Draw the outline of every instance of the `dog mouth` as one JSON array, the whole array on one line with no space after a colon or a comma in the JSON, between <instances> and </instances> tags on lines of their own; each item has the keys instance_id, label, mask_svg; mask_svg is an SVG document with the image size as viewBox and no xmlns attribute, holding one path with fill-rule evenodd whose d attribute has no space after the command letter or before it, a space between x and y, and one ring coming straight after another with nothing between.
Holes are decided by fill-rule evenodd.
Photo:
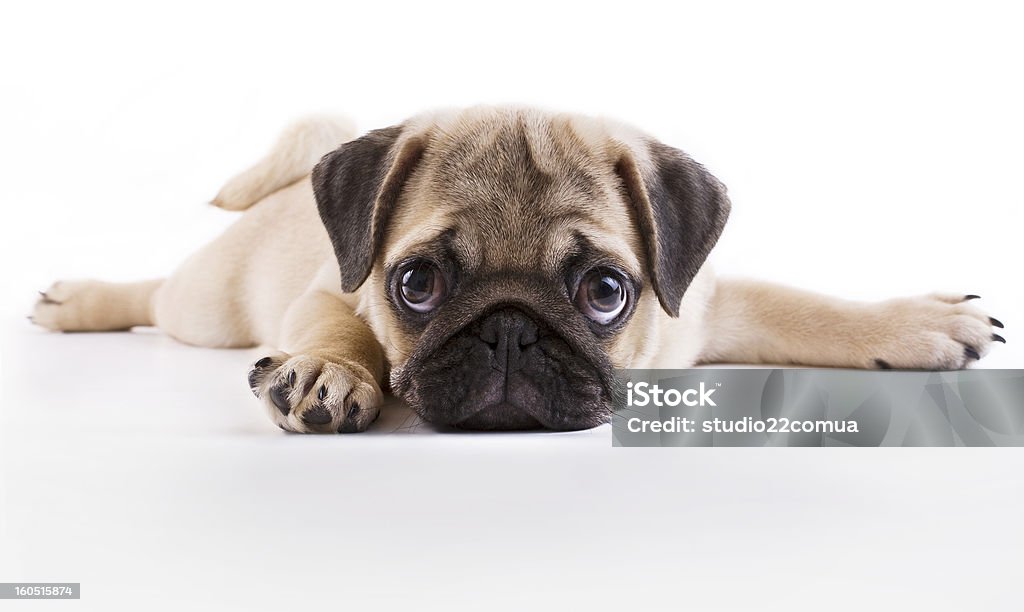
<instances>
[{"instance_id":1,"label":"dog mouth","mask_svg":"<svg viewBox=\"0 0 1024 612\"><path fill-rule=\"evenodd\" d=\"M392 382L394 390L425 420L435 424L470 430L527 430L531 429L572 430L587 429L607 421L611 413L610 369L602 353L591 348L585 351L526 309L508 306L486 313L461 329L437 347L409 358Z\"/></svg>"},{"instance_id":2,"label":"dog mouth","mask_svg":"<svg viewBox=\"0 0 1024 612\"><path fill-rule=\"evenodd\" d=\"M505 431L520 430L537 430L546 428L542 423L519 406L505 402L488 406L484 406L449 424L456 429Z\"/></svg>"}]
</instances>

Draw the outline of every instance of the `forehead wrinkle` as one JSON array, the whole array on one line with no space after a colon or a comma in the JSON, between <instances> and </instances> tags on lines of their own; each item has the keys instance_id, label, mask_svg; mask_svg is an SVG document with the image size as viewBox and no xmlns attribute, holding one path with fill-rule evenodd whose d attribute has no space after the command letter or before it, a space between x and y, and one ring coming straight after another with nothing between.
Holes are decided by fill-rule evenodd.
<instances>
[{"instance_id":1,"label":"forehead wrinkle","mask_svg":"<svg viewBox=\"0 0 1024 612\"><path fill-rule=\"evenodd\" d=\"M436 254L441 243L441 238L445 232L449 231L448 227L425 227L423 231L408 236L394 244L385 257L384 262L386 267L394 266L409 256L414 254L425 255L431 255Z\"/></svg>"},{"instance_id":2,"label":"forehead wrinkle","mask_svg":"<svg viewBox=\"0 0 1024 612\"><path fill-rule=\"evenodd\" d=\"M579 209L567 208L547 211L543 214L532 213L524 214L514 209L506 210L497 216L480 215L478 210L464 206L455 217L457 226L465 231L458 235L467 246L462 250L474 252L480 266L528 268L543 264L551 259L552 250L559 254L563 249L563 242L573 236L572 229L585 220L585 215Z\"/></svg>"},{"instance_id":3,"label":"forehead wrinkle","mask_svg":"<svg viewBox=\"0 0 1024 612\"><path fill-rule=\"evenodd\" d=\"M601 174L592 154L567 121L544 116L518 113L482 121L466 121L435 133L433 162L438 179L435 183L442 198L449 201L472 203L477 206L501 208L512 206L533 208L547 198L557 200L572 192L595 196Z\"/></svg>"},{"instance_id":4,"label":"forehead wrinkle","mask_svg":"<svg viewBox=\"0 0 1024 612\"><path fill-rule=\"evenodd\" d=\"M576 230L577 224L566 221L556 230L551 232L547 237L545 247L542 251L543 255L542 269L554 271L562 269L565 262L581 252L580 235Z\"/></svg>"},{"instance_id":5,"label":"forehead wrinkle","mask_svg":"<svg viewBox=\"0 0 1024 612\"><path fill-rule=\"evenodd\" d=\"M408 215L404 226L409 238L397 239L386 253L394 257L436 238L446 228L456 228L452 246L468 267L556 267L571 249L571 228L587 236L633 274L641 268L635 254L641 247L632 216L622 196L613 169L601 144L607 137L604 127L565 116L506 110L494 112L484 109L453 117L432 126L421 172L416 173L415 205L421 214L433 217L429 222ZM438 224L431 235L422 224ZM445 211L443 215L433 215L423 208Z\"/></svg>"},{"instance_id":6,"label":"forehead wrinkle","mask_svg":"<svg viewBox=\"0 0 1024 612\"><path fill-rule=\"evenodd\" d=\"M436 244L442 235L450 230L452 225L449 215L442 207L404 206L390 224L386 233L383 255L385 264L391 266L412 253L428 250L430 245Z\"/></svg>"},{"instance_id":7,"label":"forehead wrinkle","mask_svg":"<svg viewBox=\"0 0 1024 612\"><path fill-rule=\"evenodd\" d=\"M606 255L614 262L622 266L623 270L636 278L643 278L642 265L628 239L620 233L605 233L602 228L589 224L583 224L573 229L586 241L593 250Z\"/></svg>"}]
</instances>

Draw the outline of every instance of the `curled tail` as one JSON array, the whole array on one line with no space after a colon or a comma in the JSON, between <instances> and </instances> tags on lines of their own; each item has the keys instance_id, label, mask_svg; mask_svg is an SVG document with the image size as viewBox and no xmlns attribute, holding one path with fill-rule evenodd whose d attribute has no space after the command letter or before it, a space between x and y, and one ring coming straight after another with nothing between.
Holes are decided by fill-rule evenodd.
<instances>
[{"instance_id":1,"label":"curled tail","mask_svg":"<svg viewBox=\"0 0 1024 612\"><path fill-rule=\"evenodd\" d=\"M285 129L269 152L253 166L228 181L210 203L223 209L239 211L244 210L268 195L308 175L321 157L357 135L353 123L345 118L320 116L300 119Z\"/></svg>"}]
</instances>

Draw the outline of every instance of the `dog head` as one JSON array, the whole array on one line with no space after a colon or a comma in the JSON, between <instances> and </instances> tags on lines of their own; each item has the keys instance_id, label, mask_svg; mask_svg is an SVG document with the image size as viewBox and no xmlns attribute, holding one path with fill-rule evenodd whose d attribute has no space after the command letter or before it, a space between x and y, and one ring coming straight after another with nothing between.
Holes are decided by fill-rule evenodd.
<instances>
[{"instance_id":1,"label":"dog head","mask_svg":"<svg viewBox=\"0 0 1024 612\"><path fill-rule=\"evenodd\" d=\"M660 316L677 316L681 298L720 235L730 206L721 184L688 156L624 126L594 119L522 109L478 108L460 112L421 116L394 127L373 131L325 156L312 172L316 202L340 263L342 290L359 293L359 311L383 344L390 364L392 389L427 421L470 429L584 429L607 421L616 389L613 368L627 366Z\"/></svg>"}]
</instances>

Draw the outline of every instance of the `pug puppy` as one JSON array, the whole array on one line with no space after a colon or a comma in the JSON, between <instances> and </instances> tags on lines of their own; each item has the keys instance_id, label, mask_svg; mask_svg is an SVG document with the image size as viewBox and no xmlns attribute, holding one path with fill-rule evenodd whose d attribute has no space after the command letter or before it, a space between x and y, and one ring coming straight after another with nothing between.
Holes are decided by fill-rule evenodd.
<instances>
[{"instance_id":1,"label":"pug puppy","mask_svg":"<svg viewBox=\"0 0 1024 612\"><path fill-rule=\"evenodd\" d=\"M168 279L122 284L87 281L59 281L42 294L31 319L52 331L101 331L153 324L183 342L203 347L275 347L249 369L248 385L279 427L292 432L361 432L375 420L387 386L428 422L467 429L584 429L609 420L615 368L679 368L717 362L895 369L958 369L982 357L999 337L991 328L1003 326L969 303L976 295L938 294L872 303L851 302L760 282L715 278L705 262L729 217L730 203L724 186L688 155L630 127L607 120L521 108L476 108L422 115L357 138L348 121L312 118L290 127L264 159L225 185L212 204L245 213L222 236L192 256Z\"/></svg>"}]
</instances>

